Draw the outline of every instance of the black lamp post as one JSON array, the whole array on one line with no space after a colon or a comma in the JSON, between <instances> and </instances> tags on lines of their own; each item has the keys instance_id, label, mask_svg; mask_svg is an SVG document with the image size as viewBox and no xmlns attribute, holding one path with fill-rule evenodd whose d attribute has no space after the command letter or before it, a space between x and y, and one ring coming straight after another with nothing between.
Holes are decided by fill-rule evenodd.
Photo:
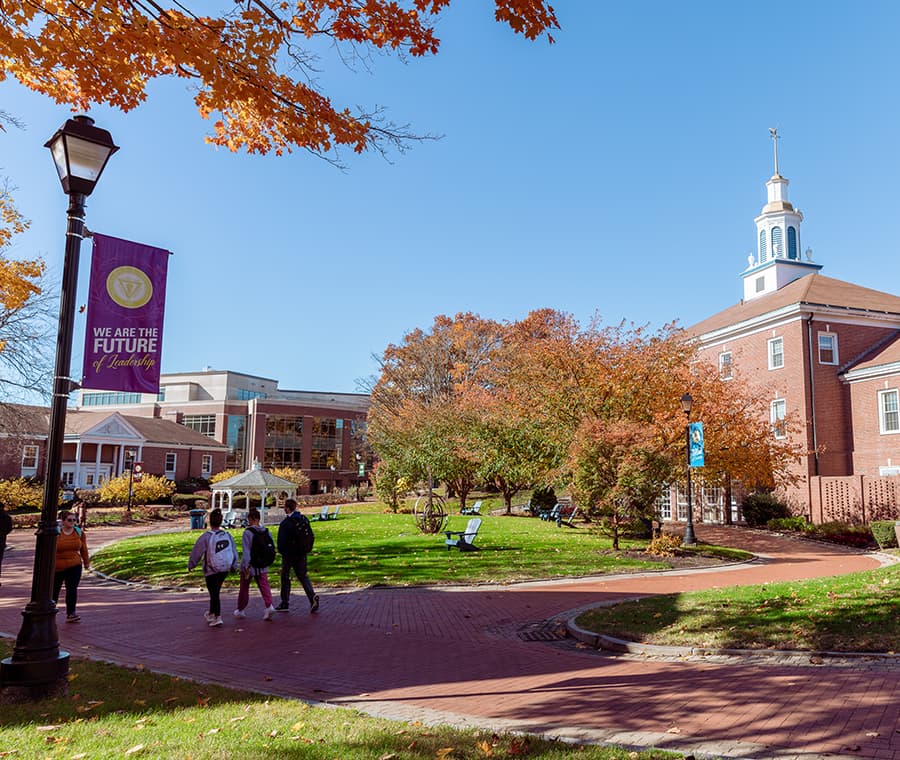
<instances>
[{"instance_id":1,"label":"black lamp post","mask_svg":"<svg viewBox=\"0 0 900 760\"><path fill-rule=\"evenodd\" d=\"M331 466L330 464L331 478L331 493L335 493L335 475L336 467L333 463Z\"/></svg>"},{"instance_id":2,"label":"black lamp post","mask_svg":"<svg viewBox=\"0 0 900 760\"><path fill-rule=\"evenodd\" d=\"M356 501L359 502L360 498L359 499L360 484L361 478L360 469L361 457L359 453L355 453L355 458L357 466L356 489Z\"/></svg>"},{"instance_id":3,"label":"black lamp post","mask_svg":"<svg viewBox=\"0 0 900 760\"><path fill-rule=\"evenodd\" d=\"M681 398L681 405L686 417L686 441L687 485L687 520L683 542L686 545L696 545L696 538L694 533L693 518L692 495L691 472L691 453L690 416L693 403L693 396L689 393L685 393Z\"/></svg>"},{"instance_id":4,"label":"black lamp post","mask_svg":"<svg viewBox=\"0 0 900 760\"><path fill-rule=\"evenodd\" d=\"M56 546L59 533L57 515L67 402L71 391L78 386L69 376L70 369L80 248L84 230L84 201L93 190L110 156L118 150L108 131L93 127L94 121L85 115L67 121L44 146L51 150L64 192L69 196L68 217L58 326L56 356L41 518L36 534L35 555L30 602L23 609L23 620L12 655L0 663L0 684L3 700L22 701L66 693L69 653L60 650L56 620L56 606L52 599Z\"/></svg>"}]
</instances>

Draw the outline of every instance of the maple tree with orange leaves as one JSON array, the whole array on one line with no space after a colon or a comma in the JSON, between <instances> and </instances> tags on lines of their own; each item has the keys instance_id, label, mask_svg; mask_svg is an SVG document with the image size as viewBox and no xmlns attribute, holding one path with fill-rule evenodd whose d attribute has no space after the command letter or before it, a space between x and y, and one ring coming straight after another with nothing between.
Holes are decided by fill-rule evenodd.
<instances>
[{"instance_id":1,"label":"maple tree with orange leaves","mask_svg":"<svg viewBox=\"0 0 900 760\"><path fill-rule=\"evenodd\" d=\"M0 5L0 80L9 74L28 87L74 109L86 110L101 102L128 112L146 100L148 82L161 76L188 79L196 89L195 102L202 117L215 119L208 142L237 151L280 154L298 147L324 157L339 146L358 152L402 148L417 137L409 129L386 122L380 110L352 110L334 105L317 83L322 52L333 51L342 59L361 57L374 50L415 57L437 54L440 44L434 25L453 0L301 0L278 2L247 0L222 5L220 14L204 14L179 2L166 7L152 0L4 0ZM554 10L545 0L494 0L496 20L531 40L543 37L552 43L551 31L559 26Z\"/></svg>"}]
</instances>

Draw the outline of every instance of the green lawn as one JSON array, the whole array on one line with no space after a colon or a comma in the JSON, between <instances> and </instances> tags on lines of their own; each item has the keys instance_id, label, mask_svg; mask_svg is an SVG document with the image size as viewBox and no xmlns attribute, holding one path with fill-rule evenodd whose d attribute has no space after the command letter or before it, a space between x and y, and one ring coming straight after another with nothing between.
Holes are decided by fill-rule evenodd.
<instances>
[{"instance_id":1,"label":"green lawn","mask_svg":"<svg viewBox=\"0 0 900 760\"><path fill-rule=\"evenodd\" d=\"M310 557L310 573L318 586L414 585L419 584L499 582L529 579L669 569L677 561L641 555L647 542L633 541L622 543L623 551L611 552L609 540L582 526L573 529L532 518L485 515L476 542L482 551L465 553L445 547L443 534L423 535L417 530L412 515L375 512L371 509L342 512L337 520L312 523L316 534L315 550ZM185 532L136 537L108 547L95 554L92 567L115 577L172 586L203 586L201 571L186 572L187 558L199 532ZM463 530L468 517L453 515L447 527L451 530ZM234 586L239 580L234 573L225 584ZM720 550L720 556L731 557L735 552ZM280 558L269 572L278 573ZM234 531L239 544L241 531Z\"/></svg>"},{"instance_id":2,"label":"green lawn","mask_svg":"<svg viewBox=\"0 0 900 760\"><path fill-rule=\"evenodd\" d=\"M788 649L831 651L895 652L900 641L900 615L897 608L900 595L900 563L881 569L838 577L652 597L584 613L576 621L581 628L615 637L655 644L721 648Z\"/></svg>"},{"instance_id":3,"label":"green lawn","mask_svg":"<svg viewBox=\"0 0 900 760\"><path fill-rule=\"evenodd\" d=\"M679 756L660 751L631 752L617 748L581 747L527 737L375 719L352 710L311 707L302 702L200 684L168 676L72 658L69 696L22 705L4 705L0 715L0 757L25 758L189 758L196 760L239 758L302 758L306 760L369 760L380 758L395 760L452 760L527 757L536 760L564 760L575 757L587 760L662 760ZM0 657L10 656L12 642L0 640Z\"/></svg>"}]
</instances>

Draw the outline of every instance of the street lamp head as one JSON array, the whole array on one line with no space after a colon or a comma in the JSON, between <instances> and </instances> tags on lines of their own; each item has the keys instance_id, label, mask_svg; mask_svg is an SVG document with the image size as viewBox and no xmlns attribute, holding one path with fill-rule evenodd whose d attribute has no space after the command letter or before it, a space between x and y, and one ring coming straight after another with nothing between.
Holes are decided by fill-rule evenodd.
<instances>
[{"instance_id":1,"label":"street lamp head","mask_svg":"<svg viewBox=\"0 0 900 760\"><path fill-rule=\"evenodd\" d=\"M108 131L95 127L93 119L83 114L68 120L45 145L51 152L64 192L68 195L77 194L90 195L101 175L110 156L118 150Z\"/></svg>"},{"instance_id":2,"label":"street lamp head","mask_svg":"<svg viewBox=\"0 0 900 760\"><path fill-rule=\"evenodd\" d=\"M689 415L691 411L693 403L693 396L689 393L685 393L681 398L681 403L682 409L686 415Z\"/></svg>"}]
</instances>

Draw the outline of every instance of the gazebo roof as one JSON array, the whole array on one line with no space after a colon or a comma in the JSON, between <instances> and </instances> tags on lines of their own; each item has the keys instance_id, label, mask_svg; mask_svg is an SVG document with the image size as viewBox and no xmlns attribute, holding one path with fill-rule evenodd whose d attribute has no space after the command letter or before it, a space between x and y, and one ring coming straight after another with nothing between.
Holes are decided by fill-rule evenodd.
<instances>
[{"instance_id":1,"label":"gazebo roof","mask_svg":"<svg viewBox=\"0 0 900 760\"><path fill-rule=\"evenodd\" d=\"M260 469L258 462L254 462L254 466L244 472L227 479L214 483L211 487L212 491L257 491L261 490L270 491L278 490L295 491L297 487L295 483Z\"/></svg>"}]
</instances>

